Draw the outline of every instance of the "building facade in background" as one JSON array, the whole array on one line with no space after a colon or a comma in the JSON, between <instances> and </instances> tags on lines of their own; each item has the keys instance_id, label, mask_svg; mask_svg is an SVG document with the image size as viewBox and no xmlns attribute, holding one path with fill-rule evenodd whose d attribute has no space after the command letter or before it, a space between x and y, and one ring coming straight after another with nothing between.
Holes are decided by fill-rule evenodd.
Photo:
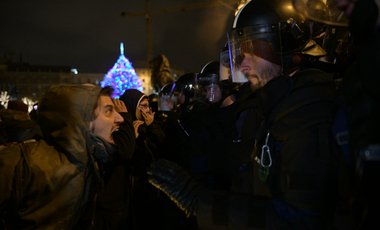
<instances>
[{"instance_id":1,"label":"building facade in background","mask_svg":"<svg viewBox=\"0 0 380 230\"><path fill-rule=\"evenodd\" d=\"M0 59L0 91L1 95L0 99L0 103L7 107L7 100L17 100L27 102L31 107L38 100L45 91L53 86L60 85L78 84L89 83L100 86L100 82L104 80L105 73L78 73L70 67L66 66L35 66L24 63L11 63L10 60L4 59ZM135 71L142 83L143 92L148 95L152 92L150 80L150 73L149 69L143 68L136 68Z\"/></svg>"}]
</instances>

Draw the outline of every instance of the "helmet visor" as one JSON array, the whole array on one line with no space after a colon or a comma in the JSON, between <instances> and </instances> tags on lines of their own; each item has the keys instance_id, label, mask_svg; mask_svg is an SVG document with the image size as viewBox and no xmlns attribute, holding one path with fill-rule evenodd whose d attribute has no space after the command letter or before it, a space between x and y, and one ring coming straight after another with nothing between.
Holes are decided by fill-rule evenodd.
<instances>
[{"instance_id":1,"label":"helmet visor","mask_svg":"<svg viewBox=\"0 0 380 230\"><path fill-rule=\"evenodd\" d=\"M177 96L171 95L159 95L158 102L158 110L161 111L170 111L174 108L177 103Z\"/></svg>"},{"instance_id":2,"label":"helmet visor","mask_svg":"<svg viewBox=\"0 0 380 230\"><path fill-rule=\"evenodd\" d=\"M225 80L231 79L231 75L230 62L229 50L227 49L225 50L223 50L220 55L220 81Z\"/></svg>"},{"instance_id":3,"label":"helmet visor","mask_svg":"<svg viewBox=\"0 0 380 230\"><path fill-rule=\"evenodd\" d=\"M222 98L222 92L220 88L219 84L212 83L210 84L204 84L206 85L201 84L197 84L196 87L194 98L196 100L200 100L212 103L215 103L221 100Z\"/></svg>"},{"instance_id":4,"label":"helmet visor","mask_svg":"<svg viewBox=\"0 0 380 230\"><path fill-rule=\"evenodd\" d=\"M174 84L173 85L171 91L171 95L179 96L177 95L182 91L183 85L179 83L176 81L172 83Z\"/></svg>"},{"instance_id":5,"label":"helmet visor","mask_svg":"<svg viewBox=\"0 0 380 230\"><path fill-rule=\"evenodd\" d=\"M278 25L269 26L267 25L258 25L258 26L246 28L235 30L230 31L228 34L228 38L230 54L232 77L233 82L247 82L248 80L245 76L241 70L242 66L244 60L247 55L260 57L268 61L281 66L282 62L280 52L281 54L281 47L273 47L271 41L279 41L275 43L280 45L281 37L278 29ZM270 40L269 42L268 37Z\"/></svg>"}]
</instances>

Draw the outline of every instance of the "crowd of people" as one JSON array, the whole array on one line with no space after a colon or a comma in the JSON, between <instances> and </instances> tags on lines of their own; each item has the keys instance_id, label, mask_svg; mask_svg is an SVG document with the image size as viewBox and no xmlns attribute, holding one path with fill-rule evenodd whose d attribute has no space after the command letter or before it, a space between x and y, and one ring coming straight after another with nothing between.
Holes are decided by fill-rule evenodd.
<instances>
[{"instance_id":1,"label":"crowd of people","mask_svg":"<svg viewBox=\"0 0 380 230\"><path fill-rule=\"evenodd\" d=\"M128 89L117 99L111 97L113 90L110 86L100 87L89 84L55 86L45 92L38 102L38 109L28 113L26 104L16 101L10 101L7 108L0 109L0 229L131 229L135 230L162 229L174 230L239 229L332 229L340 230L377 229L380 221L380 118L379 71L380 65L380 0L251 0L243 6L236 15L219 60L212 60L198 70L188 72L159 88L160 77L155 78L158 94L147 95L135 89ZM166 76L171 71L164 67Z\"/></svg>"}]
</instances>

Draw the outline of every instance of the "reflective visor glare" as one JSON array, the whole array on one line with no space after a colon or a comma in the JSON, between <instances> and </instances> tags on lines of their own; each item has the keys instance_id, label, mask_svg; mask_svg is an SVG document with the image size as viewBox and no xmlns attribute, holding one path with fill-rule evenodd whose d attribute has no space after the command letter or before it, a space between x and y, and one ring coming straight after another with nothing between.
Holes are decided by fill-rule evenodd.
<instances>
[{"instance_id":1,"label":"reflective visor glare","mask_svg":"<svg viewBox=\"0 0 380 230\"><path fill-rule=\"evenodd\" d=\"M158 106L158 110L161 111L171 111L173 109L177 102L177 98L176 96L164 95L159 97Z\"/></svg>"}]
</instances>

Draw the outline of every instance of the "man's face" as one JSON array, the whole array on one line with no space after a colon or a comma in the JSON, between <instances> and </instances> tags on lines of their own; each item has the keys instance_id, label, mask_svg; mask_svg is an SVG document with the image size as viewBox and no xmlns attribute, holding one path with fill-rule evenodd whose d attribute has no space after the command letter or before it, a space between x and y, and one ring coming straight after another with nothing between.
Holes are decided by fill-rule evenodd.
<instances>
[{"instance_id":1,"label":"man's face","mask_svg":"<svg viewBox=\"0 0 380 230\"><path fill-rule=\"evenodd\" d=\"M246 53L244 53L244 58L239 68L239 69L247 78L250 82L251 90L256 91L262 87L269 81L274 78L279 76L281 73L281 66L277 65L257 56Z\"/></svg>"},{"instance_id":2,"label":"man's face","mask_svg":"<svg viewBox=\"0 0 380 230\"><path fill-rule=\"evenodd\" d=\"M216 84L212 84L210 85L206 85L205 88L207 93L206 96L207 100L211 103L215 103L221 100L222 98L222 93L219 86Z\"/></svg>"},{"instance_id":3,"label":"man's face","mask_svg":"<svg viewBox=\"0 0 380 230\"><path fill-rule=\"evenodd\" d=\"M110 143L113 143L112 133L117 130L119 126L124 120L119 113L115 110L113 102L109 96L100 96L98 99L98 105L94 112L97 116L96 115L96 119L90 122L90 131L95 134L100 136Z\"/></svg>"}]
</instances>

